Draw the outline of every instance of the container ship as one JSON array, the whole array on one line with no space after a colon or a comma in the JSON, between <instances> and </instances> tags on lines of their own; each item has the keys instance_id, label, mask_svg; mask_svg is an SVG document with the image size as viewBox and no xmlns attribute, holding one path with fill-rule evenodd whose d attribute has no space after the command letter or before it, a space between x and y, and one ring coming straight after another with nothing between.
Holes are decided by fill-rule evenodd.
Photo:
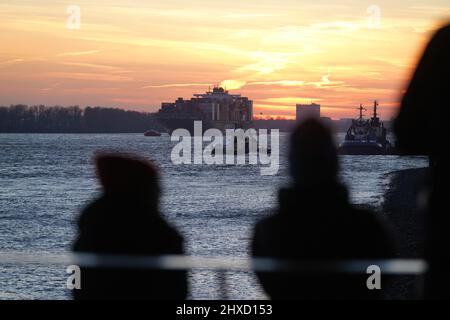
<instances>
[{"instance_id":1,"label":"container ship","mask_svg":"<svg viewBox=\"0 0 450 320\"><path fill-rule=\"evenodd\" d=\"M247 128L251 123L253 116L253 102L246 97L243 97L239 94L231 94L222 87L216 86L213 89L201 94L194 94L192 98L188 100L179 97L175 102L163 102L160 109L156 115L157 122L170 134L174 130L180 128L187 129L192 135L194 130L194 121L202 121L202 129L216 128L224 132L226 129Z\"/></svg>"},{"instance_id":2,"label":"container ship","mask_svg":"<svg viewBox=\"0 0 450 320\"><path fill-rule=\"evenodd\" d=\"M340 154L353 155L382 155L395 154L395 150L387 138L387 131L377 113L378 103L375 99L373 107L373 116L367 120L363 116L363 111L367 110L361 105L359 108L359 118L352 120L352 123L346 134L344 142L340 144L338 150Z\"/></svg>"}]
</instances>

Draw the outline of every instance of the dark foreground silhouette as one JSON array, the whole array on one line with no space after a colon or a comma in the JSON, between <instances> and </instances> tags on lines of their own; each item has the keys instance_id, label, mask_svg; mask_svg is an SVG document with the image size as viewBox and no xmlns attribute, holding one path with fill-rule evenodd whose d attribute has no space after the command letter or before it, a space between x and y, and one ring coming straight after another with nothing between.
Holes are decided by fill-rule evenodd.
<instances>
[{"instance_id":1,"label":"dark foreground silhouette","mask_svg":"<svg viewBox=\"0 0 450 320\"><path fill-rule=\"evenodd\" d=\"M293 181L293 186L279 190L279 208L276 214L260 221L255 228L253 247L253 256L266 256L287 259L330 260L388 258L393 256L393 250L384 226L370 211L355 209L349 203L346 189L337 182L338 162L336 151L330 132L320 123L314 120L308 120L301 124L291 136L290 157L290 171ZM380 290L368 290L366 285L367 275L297 274L292 273L282 274L259 273L258 275L264 288L272 299L363 299L378 298Z\"/></svg>"},{"instance_id":2,"label":"dark foreground silhouette","mask_svg":"<svg viewBox=\"0 0 450 320\"><path fill-rule=\"evenodd\" d=\"M394 125L399 147L406 154L425 154L430 156L431 172L429 179L424 186L424 191L428 194L426 208L426 232L425 255L430 265L425 284L425 298L450 298L450 277L448 277L448 269L450 265L450 253L448 249L450 242L450 216L448 210L450 171L449 151L450 143L448 130L450 118L450 24L440 29L433 37L427 46L416 69L403 99L400 111Z\"/></svg>"},{"instance_id":3,"label":"dark foreground silhouette","mask_svg":"<svg viewBox=\"0 0 450 320\"><path fill-rule=\"evenodd\" d=\"M129 255L144 255L183 254L182 239L174 229L167 224L159 214L158 209L159 188L156 168L152 164L144 160L116 154L104 154L96 158L97 172L103 188L104 194L85 209L79 219L79 235L74 245L74 251L95 253ZM185 299L187 290L186 272L159 271L132 269L82 268L81 275L81 290L74 290L74 299Z\"/></svg>"}]
</instances>

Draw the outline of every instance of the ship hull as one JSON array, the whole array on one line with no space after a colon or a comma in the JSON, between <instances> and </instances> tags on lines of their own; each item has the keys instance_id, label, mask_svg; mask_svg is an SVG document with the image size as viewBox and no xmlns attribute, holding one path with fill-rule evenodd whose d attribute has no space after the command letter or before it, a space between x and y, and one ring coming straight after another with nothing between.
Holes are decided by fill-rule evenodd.
<instances>
[{"instance_id":1,"label":"ship hull","mask_svg":"<svg viewBox=\"0 0 450 320\"><path fill-rule=\"evenodd\" d=\"M392 155L396 154L394 149L389 146L384 146L381 144L376 142L358 141L346 141L339 146L338 150L339 154L344 155Z\"/></svg>"},{"instance_id":2,"label":"ship hull","mask_svg":"<svg viewBox=\"0 0 450 320\"><path fill-rule=\"evenodd\" d=\"M217 129L224 133L225 133L227 129L232 129L241 128L246 129L248 122L243 123L239 123L236 121L212 121L197 119L180 119L173 118L169 119L159 119L158 121L160 125L164 127L166 131L170 134L177 129L186 129L192 135L194 135L194 121L202 121L202 134L209 129Z\"/></svg>"}]
</instances>

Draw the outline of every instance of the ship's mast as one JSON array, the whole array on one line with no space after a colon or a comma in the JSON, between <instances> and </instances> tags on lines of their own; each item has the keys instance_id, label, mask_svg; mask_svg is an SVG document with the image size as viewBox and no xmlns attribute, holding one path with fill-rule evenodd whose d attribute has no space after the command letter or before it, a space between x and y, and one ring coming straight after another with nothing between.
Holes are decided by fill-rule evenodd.
<instances>
[{"instance_id":1,"label":"ship's mast","mask_svg":"<svg viewBox=\"0 0 450 320\"><path fill-rule=\"evenodd\" d=\"M360 113L359 118L361 121L363 118L363 111L367 110L362 106L362 105L361 103L359 109Z\"/></svg>"},{"instance_id":2,"label":"ship's mast","mask_svg":"<svg viewBox=\"0 0 450 320\"><path fill-rule=\"evenodd\" d=\"M373 118L376 119L377 117L377 110L378 104L377 100L374 100L374 109Z\"/></svg>"}]
</instances>

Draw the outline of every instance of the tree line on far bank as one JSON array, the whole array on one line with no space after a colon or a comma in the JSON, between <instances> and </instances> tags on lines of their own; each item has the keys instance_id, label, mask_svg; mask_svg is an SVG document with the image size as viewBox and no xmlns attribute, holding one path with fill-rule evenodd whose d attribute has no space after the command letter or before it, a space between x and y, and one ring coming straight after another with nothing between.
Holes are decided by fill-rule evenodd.
<instances>
[{"instance_id":1,"label":"tree line on far bank","mask_svg":"<svg viewBox=\"0 0 450 320\"><path fill-rule=\"evenodd\" d=\"M158 126L151 113L132 111L115 108L95 107L91 107L81 108L77 106L64 107L58 106L43 106L12 105L8 107L0 106L0 132L7 133L130 133L143 132L147 130Z\"/></svg>"}]
</instances>

